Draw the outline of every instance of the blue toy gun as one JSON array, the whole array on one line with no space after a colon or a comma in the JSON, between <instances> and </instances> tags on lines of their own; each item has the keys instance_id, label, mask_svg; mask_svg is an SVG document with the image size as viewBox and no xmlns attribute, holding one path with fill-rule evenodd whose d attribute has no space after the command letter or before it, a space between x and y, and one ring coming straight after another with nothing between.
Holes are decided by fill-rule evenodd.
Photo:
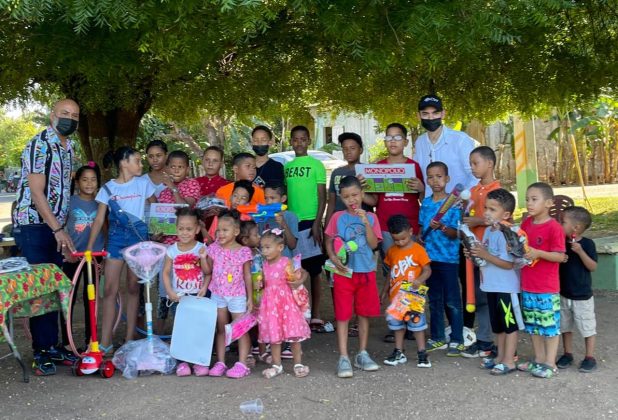
<instances>
[{"instance_id":1,"label":"blue toy gun","mask_svg":"<svg viewBox=\"0 0 618 420\"><path fill-rule=\"evenodd\" d=\"M287 209L287 205L280 203L274 203L270 204L242 205L235 209L241 213L241 220L249 220L253 219L257 223L263 222L268 219L272 218L278 213Z\"/></svg>"}]
</instances>

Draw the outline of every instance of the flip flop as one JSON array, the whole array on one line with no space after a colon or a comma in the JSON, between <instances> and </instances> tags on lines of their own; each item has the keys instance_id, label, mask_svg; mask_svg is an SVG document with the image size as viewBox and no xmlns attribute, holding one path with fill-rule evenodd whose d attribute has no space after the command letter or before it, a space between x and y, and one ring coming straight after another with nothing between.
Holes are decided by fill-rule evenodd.
<instances>
[{"instance_id":1,"label":"flip flop","mask_svg":"<svg viewBox=\"0 0 618 420\"><path fill-rule=\"evenodd\" d=\"M504 364L501 363L496 365L490 370L490 374L495 376L502 375L506 375L513 372L517 370L515 367L511 368L510 368Z\"/></svg>"}]
</instances>

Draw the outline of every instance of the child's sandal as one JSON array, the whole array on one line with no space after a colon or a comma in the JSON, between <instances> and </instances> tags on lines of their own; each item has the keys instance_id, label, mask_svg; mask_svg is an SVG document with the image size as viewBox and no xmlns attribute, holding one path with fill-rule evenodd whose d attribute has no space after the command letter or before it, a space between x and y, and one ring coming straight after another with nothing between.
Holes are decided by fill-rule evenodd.
<instances>
[{"instance_id":1,"label":"child's sandal","mask_svg":"<svg viewBox=\"0 0 618 420\"><path fill-rule=\"evenodd\" d=\"M270 379L275 377L283 373L283 369L282 365L276 365L272 364L270 368L265 369L262 373L262 374L266 379Z\"/></svg>"},{"instance_id":2,"label":"child's sandal","mask_svg":"<svg viewBox=\"0 0 618 420\"><path fill-rule=\"evenodd\" d=\"M258 356L258 360L266 364L272 364L272 355L266 351Z\"/></svg>"},{"instance_id":3,"label":"child's sandal","mask_svg":"<svg viewBox=\"0 0 618 420\"><path fill-rule=\"evenodd\" d=\"M309 372L310 372L309 367L302 364L295 364L293 368L295 376L298 378L300 378L308 376Z\"/></svg>"}]
</instances>

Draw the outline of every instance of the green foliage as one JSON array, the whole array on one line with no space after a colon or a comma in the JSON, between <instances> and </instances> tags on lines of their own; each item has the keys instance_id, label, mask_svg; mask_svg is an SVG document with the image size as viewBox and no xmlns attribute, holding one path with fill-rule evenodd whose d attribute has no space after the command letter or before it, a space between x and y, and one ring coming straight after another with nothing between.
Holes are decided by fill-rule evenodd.
<instances>
[{"instance_id":1,"label":"green foliage","mask_svg":"<svg viewBox=\"0 0 618 420\"><path fill-rule=\"evenodd\" d=\"M340 151L342 150L340 146L336 143L328 143L326 144L319 149L328 153L333 153L333 151Z\"/></svg>"},{"instance_id":2,"label":"green foliage","mask_svg":"<svg viewBox=\"0 0 618 420\"><path fill-rule=\"evenodd\" d=\"M370 163L376 162L380 160L386 159L388 156L388 151L383 141L379 140L368 149L369 153L369 159Z\"/></svg>"},{"instance_id":3,"label":"green foliage","mask_svg":"<svg viewBox=\"0 0 618 420\"><path fill-rule=\"evenodd\" d=\"M21 154L27 142L35 136L42 128L34 123L28 116L23 116L15 118L9 117L0 112L0 146L0 167L16 167L20 165L20 160Z\"/></svg>"}]
</instances>

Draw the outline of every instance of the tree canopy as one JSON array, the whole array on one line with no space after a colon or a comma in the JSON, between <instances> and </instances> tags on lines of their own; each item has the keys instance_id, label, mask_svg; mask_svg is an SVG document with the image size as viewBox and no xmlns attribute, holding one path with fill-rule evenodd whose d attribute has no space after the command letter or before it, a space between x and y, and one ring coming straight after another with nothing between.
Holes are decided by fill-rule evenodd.
<instances>
[{"instance_id":1,"label":"tree canopy","mask_svg":"<svg viewBox=\"0 0 618 420\"><path fill-rule=\"evenodd\" d=\"M383 122L394 119L406 122L414 121L417 99L431 90L441 94L451 115L488 121L513 111L531 113L552 107L567 108L613 88L618 76L618 0L478 0L429 2L417 0L173 0L0 0L0 101L18 98L67 96L79 101L83 114L79 132L86 157L97 159L110 148L134 143L141 117L154 106L160 114L187 119L202 109L223 119L231 115L293 118L304 113L309 103L319 103L328 108L362 112L370 110Z\"/></svg>"}]
</instances>

